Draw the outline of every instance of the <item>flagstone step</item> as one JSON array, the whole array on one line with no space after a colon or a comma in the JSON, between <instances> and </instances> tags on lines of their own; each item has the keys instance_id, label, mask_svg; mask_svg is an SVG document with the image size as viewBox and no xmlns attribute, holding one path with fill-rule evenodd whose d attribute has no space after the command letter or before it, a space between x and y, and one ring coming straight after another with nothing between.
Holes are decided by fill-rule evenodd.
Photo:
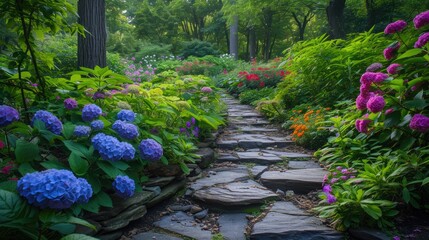
<instances>
[{"instance_id":1,"label":"flagstone step","mask_svg":"<svg viewBox=\"0 0 429 240\"><path fill-rule=\"evenodd\" d=\"M268 136L261 134L239 134L235 135L229 135L218 140L217 143L218 148L225 149L235 149L236 147L240 147L246 149L256 148L279 147L279 148L288 146L288 145L292 144L292 141L285 139L287 138L281 137Z\"/></svg>"}]
</instances>

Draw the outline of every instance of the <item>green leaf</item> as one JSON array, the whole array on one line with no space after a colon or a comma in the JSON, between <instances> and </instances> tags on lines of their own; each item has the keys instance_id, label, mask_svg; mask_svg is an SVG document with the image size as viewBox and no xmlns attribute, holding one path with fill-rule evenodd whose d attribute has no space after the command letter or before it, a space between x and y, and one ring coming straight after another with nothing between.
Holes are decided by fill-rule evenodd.
<instances>
[{"instance_id":1,"label":"green leaf","mask_svg":"<svg viewBox=\"0 0 429 240\"><path fill-rule=\"evenodd\" d=\"M85 175L87 172L89 168L89 164L88 164L87 160L83 159L82 157L78 155L74 152L72 152L69 157L68 160L70 167L75 174L79 176Z\"/></svg>"},{"instance_id":2,"label":"green leaf","mask_svg":"<svg viewBox=\"0 0 429 240\"><path fill-rule=\"evenodd\" d=\"M403 150L409 150L415 142L417 140L413 137L404 137L406 138L402 138L402 140L400 144L400 148Z\"/></svg>"},{"instance_id":3,"label":"green leaf","mask_svg":"<svg viewBox=\"0 0 429 240\"><path fill-rule=\"evenodd\" d=\"M74 82L81 80L81 75L79 74L73 74L70 79L73 83Z\"/></svg>"},{"instance_id":4,"label":"green leaf","mask_svg":"<svg viewBox=\"0 0 429 240\"><path fill-rule=\"evenodd\" d=\"M422 185L422 186L428 184L429 182L429 177L428 177L424 179L423 178Z\"/></svg>"},{"instance_id":5,"label":"green leaf","mask_svg":"<svg viewBox=\"0 0 429 240\"><path fill-rule=\"evenodd\" d=\"M97 165L110 177L112 178L116 178L116 176L121 175L125 175L122 171L115 167L110 164L110 162L106 161L97 161Z\"/></svg>"},{"instance_id":6,"label":"green leaf","mask_svg":"<svg viewBox=\"0 0 429 240\"><path fill-rule=\"evenodd\" d=\"M4 190L0 189L0 224L4 224L13 225L17 224L18 227L24 224L34 222L37 215L37 211L24 201L20 197L18 194Z\"/></svg>"},{"instance_id":7,"label":"green leaf","mask_svg":"<svg viewBox=\"0 0 429 240\"><path fill-rule=\"evenodd\" d=\"M66 169L67 167L63 164L60 162L53 160L51 161L45 161L40 163L40 165L41 165L47 169Z\"/></svg>"},{"instance_id":8,"label":"green leaf","mask_svg":"<svg viewBox=\"0 0 429 240\"><path fill-rule=\"evenodd\" d=\"M18 139L16 142L15 152L16 160L19 163L30 162L39 157L40 152L39 148L37 144L31 143L21 139Z\"/></svg>"},{"instance_id":9,"label":"green leaf","mask_svg":"<svg viewBox=\"0 0 429 240\"><path fill-rule=\"evenodd\" d=\"M397 60L410 57L417 55L423 52L423 49L419 48L415 48L417 49L411 49L405 52L398 57Z\"/></svg>"},{"instance_id":10,"label":"green leaf","mask_svg":"<svg viewBox=\"0 0 429 240\"><path fill-rule=\"evenodd\" d=\"M74 233L76 234L71 234L63 237L59 240L97 240L97 238L94 238L90 236L83 234L78 234Z\"/></svg>"},{"instance_id":11,"label":"green leaf","mask_svg":"<svg viewBox=\"0 0 429 240\"><path fill-rule=\"evenodd\" d=\"M50 229L58 232L62 234L63 235L70 234L74 232L75 232L76 226L72 224L66 223L59 223L61 224L56 224L48 228Z\"/></svg>"},{"instance_id":12,"label":"green leaf","mask_svg":"<svg viewBox=\"0 0 429 240\"><path fill-rule=\"evenodd\" d=\"M112 208L113 206L112 200L109 195L102 191L99 192L99 193L94 196L93 195L94 201L95 201L101 206Z\"/></svg>"},{"instance_id":13,"label":"green leaf","mask_svg":"<svg viewBox=\"0 0 429 240\"><path fill-rule=\"evenodd\" d=\"M64 143L64 145L73 153L81 157L86 157L86 158L90 157L89 150L84 146L78 143L74 142L70 140L66 140L62 142Z\"/></svg>"},{"instance_id":14,"label":"green leaf","mask_svg":"<svg viewBox=\"0 0 429 240\"><path fill-rule=\"evenodd\" d=\"M380 208L378 206L374 205L361 204L362 209L370 216L374 219L377 220L382 216L382 212Z\"/></svg>"},{"instance_id":15,"label":"green leaf","mask_svg":"<svg viewBox=\"0 0 429 240\"><path fill-rule=\"evenodd\" d=\"M394 112L386 116L386 118L384 122L384 126L387 128L393 127L394 126L400 123L401 119L401 115L400 111L394 111Z\"/></svg>"},{"instance_id":16,"label":"green leaf","mask_svg":"<svg viewBox=\"0 0 429 240\"><path fill-rule=\"evenodd\" d=\"M403 188L402 192L402 196L403 200L407 203L409 203L411 197L410 194L409 190L407 188Z\"/></svg>"},{"instance_id":17,"label":"green leaf","mask_svg":"<svg viewBox=\"0 0 429 240\"><path fill-rule=\"evenodd\" d=\"M190 173L190 170L186 164L182 162L180 162L179 165L182 171L187 175Z\"/></svg>"},{"instance_id":18,"label":"green leaf","mask_svg":"<svg viewBox=\"0 0 429 240\"><path fill-rule=\"evenodd\" d=\"M403 103L403 105L409 108L414 108L420 110L421 110L428 106L429 104L423 99L413 99L415 100L410 100Z\"/></svg>"},{"instance_id":19,"label":"green leaf","mask_svg":"<svg viewBox=\"0 0 429 240\"><path fill-rule=\"evenodd\" d=\"M21 174L22 175L24 175L28 173L36 172L36 170L32 167L30 163L23 163L19 165L18 170Z\"/></svg>"},{"instance_id":20,"label":"green leaf","mask_svg":"<svg viewBox=\"0 0 429 240\"><path fill-rule=\"evenodd\" d=\"M75 126L76 125L74 125L69 122L63 125L63 134L66 139L70 139L73 135L74 130Z\"/></svg>"},{"instance_id":21,"label":"green leaf","mask_svg":"<svg viewBox=\"0 0 429 240\"><path fill-rule=\"evenodd\" d=\"M113 167L114 165L114 167L124 171L125 170L129 168L130 166L126 163L122 161L117 161L115 162L110 162Z\"/></svg>"}]
</instances>

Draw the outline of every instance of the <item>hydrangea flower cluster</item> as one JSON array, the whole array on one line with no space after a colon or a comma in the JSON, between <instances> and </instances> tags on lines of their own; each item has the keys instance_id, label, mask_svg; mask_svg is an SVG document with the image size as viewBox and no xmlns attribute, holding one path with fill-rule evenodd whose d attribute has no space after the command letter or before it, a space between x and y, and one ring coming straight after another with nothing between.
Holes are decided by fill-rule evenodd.
<instances>
[{"instance_id":1,"label":"hydrangea flower cluster","mask_svg":"<svg viewBox=\"0 0 429 240\"><path fill-rule=\"evenodd\" d=\"M421 114L415 114L411 119L410 124L409 122L409 127L414 130L423 133L428 131L429 129L429 117L426 116Z\"/></svg>"},{"instance_id":2,"label":"hydrangea flower cluster","mask_svg":"<svg viewBox=\"0 0 429 240\"><path fill-rule=\"evenodd\" d=\"M78 137L88 137L90 135L91 129L91 128L87 126L79 125L80 126L76 126L74 130L73 134Z\"/></svg>"},{"instance_id":3,"label":"hydrangea flower cluster","mask_svg":"<svg viewBox=\"0 0 429 240\"><path fill-rule=\"evenodd\" d=\"M186 122L186 127L180 128L180 133L186 134L187 137L193 136L193 137L197 138L199 133L199 129L198 126L195 126L196 122L196 120L193 116L191 119L191 120Z\"/></svg>"},{"instance_id":4,"label":"hydrangea flower cluster","mask_svg":"<svg viewBox=\"0 0 429 240\"><path fill-rule=\"evenodd\" d=\"M121 137L127 139L134 139L139 136L138 128L136 125L119 120L118 120L112 125L112 129L116 131L119 135Z\"/></svg>"},{"instance_id":5,"label":"hydrangea flower cluster","mask_svg":"<svg viewBox=\"0 0 429 240\"><path fill-rule=\"evenodd\" d=\"M123 154L122 158L123 160L130 161L134 159L135 155L135 148L130 144L126 142L122 142L123 148Z\"/></svg>"},{"instance_id":6,"label":"hydrangea flower cluster","mask_svg":"<svg viewBox=\"0 0 429 240\"><path fill-rule=\"evenodd\" d=\"M207 87L202 87L201 90L203 93L212 93L213 90L209 87L205 86Z\"/></svg>"},{"instance_id":7,"label":"hydrangea flower cluster","mask_svg":"<svg viewBox=\"0 0 429 240\"><path fill-rule=\"evenodd\" d=\"M383 54L386 60L390 60L395 56L397 51L400 47L401 46L399 42L394 42L385 49L384 48Z\"/></svg>"},{"instance_id":8,"label":"hydrangea flower cluster","mask_svg":"<svg viewBox=\"0 0 429 240\"><path fill-rule=\"evenodd\" d=\"M135 118L136 118L136 114L131 110L122 110L120 111L119 111L117 115L117 119L120 120L130 122L134 122Z\"/></svg>"},{"instance_id":9,"label":"hydrangea flower cluster","mask_svg":"<svg viewBox=\"0 0 429 240\"><path fill-rule=\"evenodd\" d=\"M15 121L19 120L19 114L17 110L9 106L5 105L0 105L0 127L4 127L10 124Z\"/></svg>"},{"instance_id":10,"label":"hydrangea flower cluster","mask_svg":"<svg viewBox=\"0 0 429 240\"><path fill-rule=\"evenodd\" d=\"M403 20L398 20L394 22L387 25L384 31L385 34L392 34L397 33L403 30L407 25L407 23Z\"/></svg>"},{"instance_id":11,"label":"hydrangea flower cluster","mask_svg":"<svg viewBox=\"0 0 429 240\"><path fill-rule=\"evenodd\" d=\"M112 186L114 190L117 195L123 198L128 198L134 195L135 187L135 182L127 176L117 176L112 184Z\"/></svg>"},{"instance_id":12,"label":"hydrangea flower cluster","mask_svg":"<svg viewBox=\"0 0 429 240\"><path fill-rule=\"evenodd\" d=\"M396 63L393 63L387 67L387 72L392 75L397 74L401 67L401 65Z\"/></svg>"},{"instance_id":13,"label":"hydrangea flower cluster","mask_svg":"<svg viewBox=\"0 0 429 240\"><path fill-rule=\"evenodd\" d=\"M68 98L64 100L64 106L67 110L71 110L74 109L78 107L78 104L76 100L72 98Z\"/></svg>"},{"instance_id":14,"label":"hydrangea flower cluster","mask_svg":"<svg viewBox=\"0 0 429 240\"><path fill-rule=\"evenodd\" d=\"M103 160L114 161L120 161L123 156L124 151L124 147L122 143L116 138L112 136L107 135L103 133L99 133L92 138L92 143L94 147L94 149L98 151L100 155Z\"/></svg>"},{"instance_id":15,"label":"hydrangea flower cluster","mask_svg":"<svg viewBox=\"0 0 429 240\"><path fill-rule=\"evenodd\" d=\"M351 178L355 178L355 170L352 168L344 168L340 166L338 166L335 170L324 176L322 184L323 188L322 190L326 196L326 200L328 204L331 204L336 202L336 198L333 194L332 184L333 185L341 181L345 181Z\"/></svg>"},{"instance_id":16,"label":"hydrangea flower cluster","mask_svg":"<svg viewBox=\"0 0 429 240\"><path fill-rule=\"evenodd\" d=\"M103 129L104 128L104 124L103 121L99 120L94 120L96 121L92 121L90 125L93 130L95 131L99 131Z\"/></svg>"},{"instance_id":17,"label":"hydrangea flower cluster","mask_svg":"<svg viewBox=\"0 0 429 240\"><path fill-rule=\"evenodd\" d=\"M63 127L62 123L61 122L56 116L51 113L47 111L41 110L40 110L36 112L32 119L31 125L32 124L33 126L34 122L34 121L38 120L42 121L45 125L46 129L50 131L55 134L60 135L62 131Z\"/></svg>"},{"instance_id":18,"label":"hydrangea flower cluster","mask_svg":"<svg viewBox=\"0 0 429 240\"><path fill-rule=\"evenodd\" d=\"M377 63L372 63L371 65L367 67L366 72L375 72L382 68L384 66L380 63L376 62Z\"/></svg>"},{"instance_id":19,"label":"hydrangea flower cluster","mask_svg":"<svg viewBox=\"0 0 429 240\"><path fill-rule=\"evenodd\" d=\"M372 122L371 120L366 118L366 115L364 116L365 118L363 119L357 119L355 123L355 126L357 130L361 133L367 133L368 131L369 124Z\"/></svg>"},{"instance_id":20,"label":"hydrangea flower cluster","mask_svg":"<svg viewBox=\"0 0 429 240\"><path fill-rule=\"evenodd\" d=\"M85 121L92 121L98 118L102 113L102 109L98 106L94 104L88 104L84 106L82 110L82 119Z\"/></svg>"},{"instance_id":21,"label":"hydrangea flower cluster","mask_svg":"<svg viewBox=\"0 0 429 240\"><path fill-rule=\"evenodd\" d=\"M84 178L76 178L71 171L65 170L50 169L40 172L28 173L17 182L17 189L20 195L26 199L30 204L43 209L47 208L60 210L70 208L75 203L87 203L91 197L93 192L89 183Z\"/></svg>"},{"instance_id":22,"label":"hydrangea flower cluster","mask_svg":"<svg viewBox=\"0 0 429 240\"><path fill-rule=\"evenodd\" d=\"M429 24L429 10L426 11L421 13L415 16L415 18L413 20L414 25L417 30L425 25Z\"/></svg>"},{"instance_id":23,"label":"hydrangea flower cluster","mask_svg":"<svg viewBox=\"0 0 429 240\"><path fill-rule=\"evenodd\" d=\"M378 72L366 72L361 76L360 81L361 84L360 89L360 93L356 99L356 107L360 110L364 110L368 108L368 104L370 99L374 99L371 102L370 107L370 111L375 111L373 110L381 111L382 109L383 108L379 109L379 108L382 104L380 103L384 102L384 98L382 102L379 98L381 97L374 94L376 93L370 92L372 82L377 84L382 82L386 80L389 76L386 74Z\"/></svg>"},{"instance_id":24,"label":"hydrangea flower cluster","mask_svg":"<svg viewBox=\"0 0 429 240\"><path fill-rule=\"evenodd\" d=\"M382 111L386 104L386 103L383 97L378 95L373 95L375 96L370 97L367 103L367 107L370 112L375 113Z\"/></svg>"},{"instance_id":25,"label":"hydrangea flower cluster","mask_svg":"<svg viewBox=\"0 0 429 240\"><path fill-rule=\"evenodd\" d=\"M163 149L161 145L159 143L152 139L144 139L146 140L142 140L139 146L140 153L142 158L147 160L150 161L156 161L160 160L163 154Z\"/></svg>"},{"instance_id":26,"label":"hydrangea flower cluster","mask_svg":"<svg viewBox=\"0 0 429 240\"><path fill-rule=\"evenodd\" d=\"M429 32L426 32L419 36L418 40L415 42L414 47L415 48L422 48L429 40Z\"/></svg>"}]
</instances>

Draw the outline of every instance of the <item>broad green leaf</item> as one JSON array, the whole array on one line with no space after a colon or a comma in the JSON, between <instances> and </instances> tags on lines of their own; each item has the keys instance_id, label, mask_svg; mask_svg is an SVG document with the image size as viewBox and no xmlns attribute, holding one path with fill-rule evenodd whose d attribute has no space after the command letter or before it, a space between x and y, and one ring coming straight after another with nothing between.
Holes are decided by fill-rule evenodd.
<instances>
[{"instance_id":1,"label":"broad green leaf","mask_svg":"<svg viewBox=\"0 0 429 240\"><path fill-rule=\"evenodd\" d=\"M87 161L80 156L74 152L72 152L69 156L68 160L70 167L75 174L79 176L82 176L86 174L89 168L89 165Z\"/></svg>"},{"instance_id":2,"label":"broad green leaf","mask_svg":"<svg viewBox=\"0 0 429 240\"><path fill-rule=\"evenodd\" d=\"M73 153L81 157L86 157L86 158L90 157L89 150L84 146L78 143L74 142L70 140L66 140L62 142L64 143L64 145Z\"/></svg>"},{"instance_id":3,"label":"broad green leaf","mask_svg":"<svg viewBox=\"0 0 429 240\"><path fill-rule=\"evenodd\" d=\"M370 216L374 219L377 220L382 216L382 212L380 208L378 206L374 205L361 204L362 209Z\"/></svg>"},{"instance_id":4,"label":"broad green leaf","mask_svg":"<svg viewBox=\"0 0 429 240\"><path fill-rule=\"evenodd\" d=\"M117 161L115 162L111 162L111 165L121 170L125 170L129 168L130 166L126 163L122 161Z\"/></svg>"},{"instance_id":5,"label":"broad green leaf","mask_svg":"<svg viewBox=\"0 0 429 240\"><path fill-rule=\"evenodd\" d=\"M73 74L70 79L71 81L75 82L81 80L81 75L79 74Z\"/></svg>"},{"instance_id":6,"label":"broad green leaf","mask_svg":"<svg viewBox=\"0 0 429 240\"><path fill-rule=\"evenodd\" d=\"M423 49L419 48L415 48L417 49L411 49L405 52L398 57L397 60L410 57L417 55L423 52Z\"/></svg>"},{"instance_id":7,"label":"broad green leaf","mask_svg":"<svg viewBox=\"0 0 429 240\"><path fill-rule=\"evenodd\" d=\"M99 192L99 193L92 197L94 200L95 201L101 206L112 208L113 206L112 200L109 195L102 191Z\"/></svg>"},{"instance_id":8,"label":"broad green leaf","mask_svg":"<svg viewBox=\"0 0 429 240\"><path fill-rule=\"evenodd\" d=\"M94 238L90 236L83 234L78 234L74 233L76 234L71 234L63 237L59 240L97 240L97 238Z\"/></svg>"},{"instance_id":9,"label":"broad green leaf","mask_svg":"<svg viewBox=\"0 0 429 240\"><path fill-rule=\"evenodd\" d=\"M424 99L415 99L413 100L407 101L403 103L403 105L409 108L414 108L418 110L422 110L423 109L429 105Z\"/></svg>"},{"instance_id":10,"label":"broad green leaf","mask_svg":"<svg viewBox=\"0 0 429 240\"><path fill-rule=\"evenodd\" d=\"M40 163L40 165L41 165L47 169L66 169L67 167L65 165L58 161L53 160L51 161L45 161Z\"/></svg>"},{"instance_id":11,"label":"broad green leaf","mask_svg":"<svg viewBox=\"0 0 429 240\"><path fill-rule=\"evenodd\" d=\"M409 203L410 199L411 198L410 193L408 189L409 188L403 188L402 191L402 197L405 202L405 203Z\"/></svg>"},{"instance_id":12,"label":"broad green leaf","mask_svg":"<svg viewBox=\"0 0 429 240\"><path fill-rule=\"evenodd\" d=\"M124 175L124 173L119 169L111 165L110 162L102 160L101 161L97 161L97 165L110 177L112 178L116 178L116 176L120 175Z\"/></svg>"},{"instance_id":13,"label":"broad green leaf","mask_svg":"<svg viewBox=\"0 0 429 240\"><path fill-rule=\"evenodd\" d=\"M22 226L22 224L30 223L35 221L35 217L37 216L37 211L21 198L18 194L1 189L0 190L0 224L7 224L11 225L18 224L18 226Z\"/></svg>"},{"instance_id":14,"label":"broad green leaf","mask_svg":"<svg viewBox=\"0 0 429 240\"><path fill-rule=\"evenodd\" d=\"M31 143L21 139L18 139L16 142L15 152L16 160L18 163L31 162L35 159L39 157L40 152L39 148L37 144Z\"/></svg>"}]
</instances>

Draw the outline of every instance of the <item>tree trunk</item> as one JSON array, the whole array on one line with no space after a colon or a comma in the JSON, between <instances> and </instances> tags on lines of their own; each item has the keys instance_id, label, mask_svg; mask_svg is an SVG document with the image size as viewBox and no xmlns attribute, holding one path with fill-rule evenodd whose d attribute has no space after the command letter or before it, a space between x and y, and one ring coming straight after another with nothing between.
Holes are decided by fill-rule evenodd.
<instances>
[{"instance_id":1,"label":"tree trunk","mask_svg":"<svg viewBox=\"0 0 429 240\"><path fill-rule=\"evenodd\" d=\"M249 30L249 54L250 60L254 59L256 56L256 35L255 30L252 26Z\"/></svg>"},{"instance_id":2,"label":"tree trunk","mask_svg":"<svg viewBox=\"0 0 429 240\"><path fill-rule=\"evenodd\" d=\"M365 4L367 12L367 30L371 29L376 23L376 14L380 14L378 13L378 9L376 8L374 0L365 0Z\"/></svg>"},{"instance_id":3,"label":"tree trunk","mask_svg":"<svg viewBox=\"0 0 429 240\"><path fill-rule=\"evenodd\" d=\"M268 9L264 12L265 28L265 36L263 52L264 60L267 61L269 60L270 56L271 43L272 27L273 17L274 13L273 11Z\"/></svg>"},{"instance_id":4,"label":"tree trunk","mask_svg":"<svg viewBox=\"0 0 429 240\"><path fill-rule=\"evenodd\" d=\"M233 17L233 21L230 27L230 54L233 55L236 60L238 59L238 16L236 15L234 16Z\"/></svg>"},{"instance_id":5,"label":"tree trunk","mask_svg":"<svg viewBox=\"0 0 429 240\"><path fill-rule=\"evenodd\" d=\"M106 36L105 13L105 0L79 0L78 5L78 14L79 16L78 23L84 26L87 31L88 31L85 36L78 35L78 67L94 68L95 66L106 67Z\"/></svg>"},{"instance_id":6,"label":"tree trunk","mask_svg":"<svg viewBox=\"0 0 429 240\"><path fill-rule=\"evenodd\" d=\"M332 39L341 38L345 38L344 24L344 16L343 16L345 5L346 0L330 0L329 5L326 9L329 26L329 35L330 35Z\"/></svg>"}]
</instances>

